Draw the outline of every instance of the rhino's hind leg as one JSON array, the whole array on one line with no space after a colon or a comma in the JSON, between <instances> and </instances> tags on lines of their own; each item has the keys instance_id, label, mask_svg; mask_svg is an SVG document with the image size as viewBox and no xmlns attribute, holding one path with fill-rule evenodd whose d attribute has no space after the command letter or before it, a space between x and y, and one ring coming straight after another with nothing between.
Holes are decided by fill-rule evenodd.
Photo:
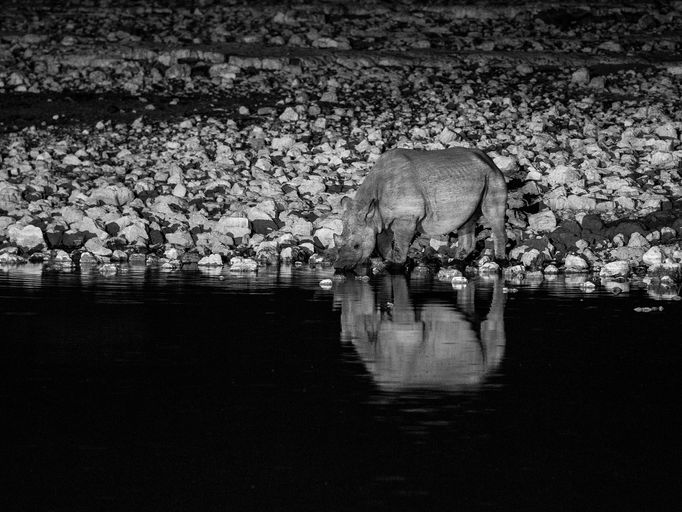
<instances>
[{"instance_id":1,"label":"rhino's hind leg","mask_svg":"<svg viewBox=\"0 0 682 512\"><path fill-rule=\"evenodd\" d=\"M495 258L501 260L506 260L505 248L506 244L505 218L507 198L507 191L504 179L501 174L491 176L488 188L483 198L481 205L481 209L483 214L491 226L493 235L493 239Z\"/></svg>"},{"instance_id":2,"label":"rhino's hind leg","mask_svg":"<svg viewBox=\"0 0 682 512\"><path fill-rule=\"evenodd\" d=\"M393 234L393 243L386 259L391 263L401 265L405 263L409 247L413 240L415 235L417 220L409 218L407 219L398 219L394 220L391 226Z\"/></svg>"}]
</instances>

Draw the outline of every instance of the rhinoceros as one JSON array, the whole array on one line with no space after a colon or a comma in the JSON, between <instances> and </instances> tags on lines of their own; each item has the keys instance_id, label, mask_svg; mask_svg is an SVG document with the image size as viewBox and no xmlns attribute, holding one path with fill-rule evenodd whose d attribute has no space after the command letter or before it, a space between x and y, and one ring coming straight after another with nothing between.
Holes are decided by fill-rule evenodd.
<instances>
[{"instance_id":1,"label":"rhinoceros","mask_svg":"<svg viewBox=\"0 0 682 512\"><path fill-rule=\"evenodd\" d=\"M505 221L507 190L504 176L489 156L478 150L463 147L432 151L400 149L391 150L383 154L357 190L354 199L345 196L340 204L343 208L343 232L333 238L339 254L334 267L340 270L352 270L366 262L376 247L382 257L390 263L399 265L405 263L409 247L418 232L425 236L442 235L457 231L461 258L473 252L476 222L482 213L492 228L495 258L504 259L506 242Z\"/></svg>"}]
</instances>

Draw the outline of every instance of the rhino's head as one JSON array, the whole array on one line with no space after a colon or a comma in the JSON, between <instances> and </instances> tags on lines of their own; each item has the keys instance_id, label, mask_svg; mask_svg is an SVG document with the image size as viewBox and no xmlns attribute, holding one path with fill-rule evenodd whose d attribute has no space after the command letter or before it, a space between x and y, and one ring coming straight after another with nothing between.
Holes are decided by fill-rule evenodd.
<instances>
[{"instance_id":1,"label":"rhino's head","mask_svg":"<svg viewBox=\"0 0 682 512\"><path fill-rule=\"evenodd\" d=\"M367 261L375 247L377 233L381 232L381 223L377 209L376 201L372 200L368 206L362 207L349 197L344 197L341 202L344 212L342 217L343 223L343 230L341 235L334 235L334 241L338 251L338 257L334 265L336 269L345 270L352 270Z\"/></svg>"}]
</instances>

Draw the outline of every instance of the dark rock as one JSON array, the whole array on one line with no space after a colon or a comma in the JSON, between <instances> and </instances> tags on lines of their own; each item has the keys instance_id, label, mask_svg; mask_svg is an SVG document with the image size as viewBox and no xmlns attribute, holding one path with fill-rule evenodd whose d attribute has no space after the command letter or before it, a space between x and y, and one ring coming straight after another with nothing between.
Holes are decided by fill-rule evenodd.
<instances>
[{"instance_id":1,"label":"dark rock","mask_svg":"<svg viewBox=\"0 0 682 512\"><path fill-rule=\"evenodd\" d=\"M573 233L577 235L580 235L582 231L582 228L579 223L574 220L564 220L559 224L558 228L562 228L566 231Z\"/></svg>"},{"instance_id":2,"label":"dark rock","mask_svg":"<svg viewBox=\"0 0 682 512\"><path fill-rule=\"evenodd\" d=\"M525 239L521 241L519 245L526 245L530 249L535 249L542 253L544 251L549 248L550 243L550 237L544 236L540 238L535 238Z\"/></svg>"},{"instance_id":3,"label":"dark rock","mask_svg":"<svg viewBox=\"0 0 682 512\"><path fill-rule=\"evenodd\" d=\"M114 222L110 222L106 224L105 229L107 233L111 236L115 236L119 233L120 229L120 225L118 223Z\"/></svg>"},{"instance_id":4,"label":"dark rock","mask_svg":"<svg viewBox=\"0 0 682 512\"><path fill-rule=\"evenodd\" d=\"M622 234L625 238L625 242L626 244L633 233L637 232L644 236L649 232L644 227L639 221L624 220L626 221L619 221L607 229L608 237L612 238L618 234Z\"/></svg>"},{"instance_id":5,"label":"dark rock","mask_svg":"<svg viewBox=\"0 0 682 512\"><path fill-rule=\"evenodd\" d=\"M678 217L671 225L672 229L676 229L675 230L678 236L682 236L682 217Z\"/></svg>"},{"instance_id":6,"label":"dark rock","mask_svg":"<svg viewBox=\"0 0 682 512\"><path fill-rule=\"evenodd\" d=\"M68 250L69 249L75 249L81 247L89 237L87 237L87 234L83 232L67 232L69 231L63 233L61 245Z\"/></svg>"},{"instance_id":7,"label":"dark rock","mask_svg":"<svg viewBox=\"0 0 682 512\"><path fill-rule=\"evenodd\" d=\"M149 232L149 243L152 245L160 245L164 243L165 239L165 238L162 232L158 230L154 229L150 229Z\"/></svg>"},{"instance_id":8,"label":"dark rock","mask_svg":"<svg viewBox=\"0 0 682 512\"><path fill-rule=\"evenodd\" d=\"M56 226L47 229L45 233L45 237L47 241L50 248L54 248L61 247L63 243L63 237L65 230L63 226Z\"/></svg>"},{"instance_id":9,"label":"dark rock","mask_svg":"<svg viewBox=\"0 0 682 512\"><path fill-rule=\"evenodd\" d=\"M273 220L261 219L257 219L252 221L251 220L252 229L253 233L257 234L266 235L273 231L277 230L278 226Z\"/></svg>"},{"instance_id":10,"label":"dark rock","mask_svg":"<svg viewBox=\"0 0 682 512\"><path fill-rule=\"evenodd\" d=\"M549 234L549 239L557 251L563 254L565 254L572 250L576 250L576 242L581 239L580 234L573 231L568 228L560 226Z\"/></svg>"},{"instance_id":11,"label":"dark rock","mask_svg":"<svg viewBox=\"0 0 682 512\"><path fill-rule=\"evenodd\" d=\"M583 217L581 224L583 231L587 231L592 233L604 235L604 224L602 220L599 215L593 214L588 214Z\"/></svg>"}]
</instances>

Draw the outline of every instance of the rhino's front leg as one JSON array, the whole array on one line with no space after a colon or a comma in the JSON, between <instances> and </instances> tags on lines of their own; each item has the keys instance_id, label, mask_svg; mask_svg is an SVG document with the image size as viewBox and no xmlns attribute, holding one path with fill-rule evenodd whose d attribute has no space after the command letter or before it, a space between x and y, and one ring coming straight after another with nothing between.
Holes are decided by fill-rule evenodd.
<instances>
[{"instance_id":1,"label":"rhino's front leg","mask_svg":"<svg viewBox=\"0 0 682 512\"><path fill-rule=\"evenodd\" d=\"M459 228L457 233L458 235L457 244L458 248L457 253L457 258L463 260L473 252L475 245L475 230L477 219L472 218Z\"/></svg>"},{"instance_id":2,"label":"rhino's front leg","mask_svg":"<svg viewBox=\"0 0 682 512\"><path fill-rule=\"evenodd\" d=\"M393 234L392 229L388 228L379 233L376 237L377 249L382 258L386 260L390 258L393 245Z\"/></svg>"},{"instance_id":3,"label":"rhino's front leg","mask_svg":"<svg viewBox=\"0 0 682 512\"><path fill-rule=\"evenodd\" d=\"M399 264L401 265L405 263L409 247L413 240L415 235L417 220L409 218L407 219L398 219L394 220L391 227L393 232L393 243L387 259L390 263Z\"/></svg>"}]
</instances>

